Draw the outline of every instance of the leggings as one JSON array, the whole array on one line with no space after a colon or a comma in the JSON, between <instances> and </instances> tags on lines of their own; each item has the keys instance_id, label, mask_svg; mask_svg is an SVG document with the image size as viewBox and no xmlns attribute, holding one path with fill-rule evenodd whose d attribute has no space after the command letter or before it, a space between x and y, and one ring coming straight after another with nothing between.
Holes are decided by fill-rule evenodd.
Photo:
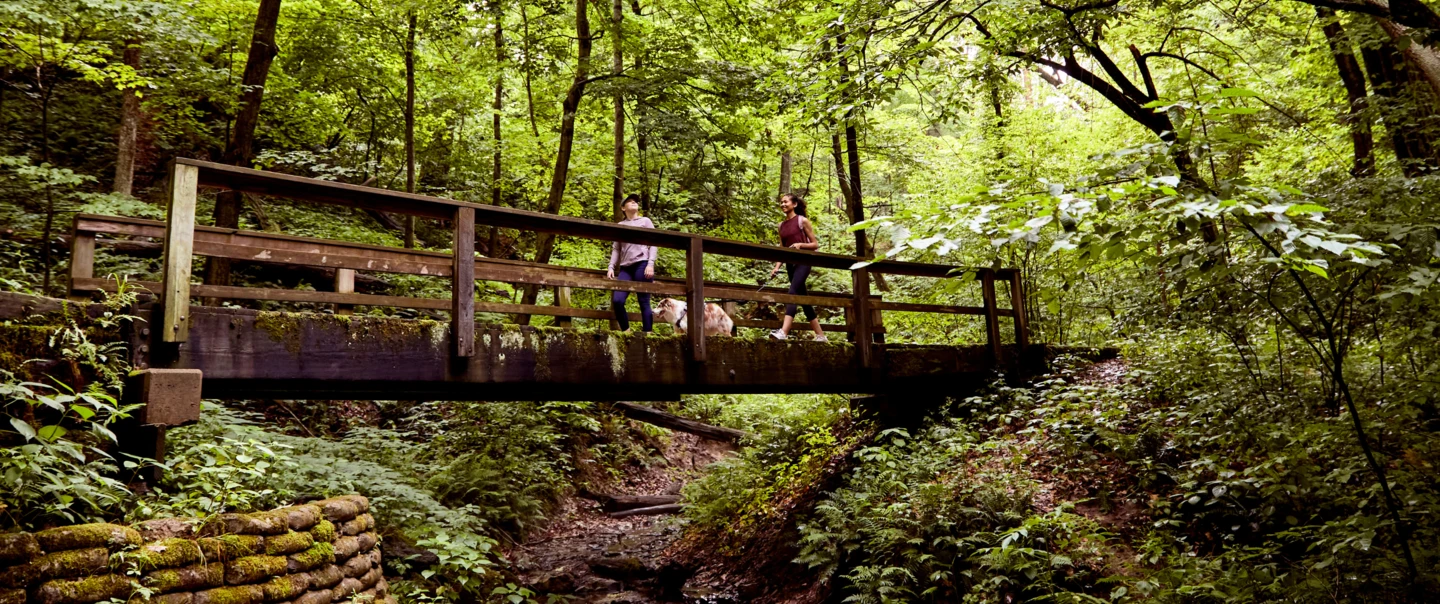
<instances>
[{"instance_id":1,"label":"leggings","mask_svg":"<svg viewBox=\"0 0 1440 604\"><path fill-rule=\"evenodd\" d=\"M653 278L645 278L645 269L649 261L641 261L636 263L619 267L616 273L617 280L626 281L653 282ZM613 291L612 296L612 308L621 331L629 330L629 318L625 308L627 299L630 293L625 291ZM651 332L653 325L653 314L650 302L650 293L636 293L641 311L644 332Z\"/></svg>"},{"instance_id":2,"label":"leggings","mask_svg":"<svg viewBox=\"0 0 1440 604\"><path fill-rule=\"evenodd\" d=\"M788 293L794 295L808 295L806 281L811 270L810 266L790 264L786 263L786 269L790 282ZM807 320L814 320L817 316L814 307L810 305L804 305L803 307ZM787 304L785 311L786 316L795 317L797 309L797 304Z\"/></svg>"}]
</instances>

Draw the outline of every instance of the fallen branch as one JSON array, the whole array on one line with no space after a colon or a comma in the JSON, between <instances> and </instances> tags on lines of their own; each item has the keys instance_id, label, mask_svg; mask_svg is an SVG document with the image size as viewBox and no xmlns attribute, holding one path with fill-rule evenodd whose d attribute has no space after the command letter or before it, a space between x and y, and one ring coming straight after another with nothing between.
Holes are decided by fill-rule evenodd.
<instances>
[{"instance_id":1,"label":"fallen branch","mask_svg":"<svg viewBox=\"0 0 1440 604\"><path fill-rule=\"evenodd\" d=\"M599 502L603 512L610 513L642 508L679 503L679 495L614 495L598 494L585 491L581 491L578 496Z\"/></svg>"},{"instance_id":2,"label":"fallen branch","mask_svg":"<svg viewBox=\"0 0 1440 604\"><path fill-rule=\"evenodd\" d=\"M639 508L611 513L608 516L612 518L620 518L641 515L654 515L673 514L682 511L683 506L679 504L668 504L649 507Z\"/></svg>"},{"instance_id":3,"label":"fallen branch","mask_svg":"<svg viewBox=\"0 0 1440 604\"><path fill-rule=\"evenodd\" d=\"M627 418L652 424L674 430L689 433L707 439L731 443L736 443L749 434L744 431L712 425L688 419L648 407L628 402L614 402L614 407L622 412Z\"/></svg>"}]
</instances>

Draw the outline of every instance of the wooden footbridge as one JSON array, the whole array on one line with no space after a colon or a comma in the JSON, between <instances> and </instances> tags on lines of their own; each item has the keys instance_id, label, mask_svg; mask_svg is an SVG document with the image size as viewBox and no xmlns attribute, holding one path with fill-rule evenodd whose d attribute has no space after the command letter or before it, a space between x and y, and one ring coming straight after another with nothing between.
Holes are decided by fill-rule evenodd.
<instances>
[{"instance_id":1,"label":"wooden footbridge","mask_svg":"<svg viewBox=\"0 0 1440 604\"><path fill-rule=\"evenodd\" d=\"M855 257L795 250L667 230L645 229L180 159L171 165L167 219L163 222L93 215L74 218L71 296L84 299L116 283L94 275L95 247L163 240L162 280L138 283L155 294L153 304L137 310L148 322L133 332L134 363L140 368L201 370L205 398L540 400L664 400L685 393L801 393L899 394L937 387L954 388L1000 370L1022 374L1037 368L1044 353L1028 345L1024 295L1017 271L884 261L859 266ZM570 306L569 288L627 291L684 298L693 310L708 300L722 301L732 312L738 302L793 303L844 309L844 322L823 326L849 341L829 343L701 336L700 313L690 312L688 334L665 336L569 328L570 318L611 319L611 311ZM453 227L453 251L448 254L196 225L196 207L201 186L441 220ZM606 280L598 270L476 257L476 224L590 239L644 244L684 251L686 275L647 283ZM706 257L715 255L802 264L850 272L852 291L793 295L703 279ZM333 270L333 291L307 291L193 283L196 256ZM984 320L986 342L927 347L885 340L884 312L938 313L976 316ZM972 273L984 299L981 307L888 302L871 293L871 273L942 279ZM449 299L355 293L357 271L429 276L449 280ZM476 301L477 280L556 289L555 306ZM333 305L333 313L281 313L215 306L221 298ZM359 306L412 308L448 312L448 322L351 314ZM554 316L555 328L476 323L476 313ZM779 322L735 318L741 328L774 328ZM1010 309L997 306L997 283L1007 284ZM1014 343L1002 344L1002 318L1013 323Z\"/></svg>"}]
</instances>

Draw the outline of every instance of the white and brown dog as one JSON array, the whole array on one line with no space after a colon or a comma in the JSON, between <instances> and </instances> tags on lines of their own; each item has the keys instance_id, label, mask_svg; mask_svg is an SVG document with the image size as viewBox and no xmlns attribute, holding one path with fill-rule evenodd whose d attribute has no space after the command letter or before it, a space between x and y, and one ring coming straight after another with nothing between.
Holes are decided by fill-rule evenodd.
<instances>
[{"instance_id":1,"label":"white and brown dog","mask_svg":"<svg viewBox=\"0 0 1440 604\"><path fill-rule=\"evenodd\" d=\"M686 302L666 297L655 306L655 318L666 323L673 325L677 333L684 334L688 326L687 315L688 306ZM718 335L730 336L734 334L734 322L719 304L707 303L703 323L705 336Z\"/></svg>"}]
</instances>

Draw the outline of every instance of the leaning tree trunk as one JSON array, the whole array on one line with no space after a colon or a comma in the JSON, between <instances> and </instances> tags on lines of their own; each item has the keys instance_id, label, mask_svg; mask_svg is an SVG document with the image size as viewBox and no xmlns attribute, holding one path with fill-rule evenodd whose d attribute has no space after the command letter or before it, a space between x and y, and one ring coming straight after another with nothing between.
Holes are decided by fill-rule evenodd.
<instances>
[{"instance_id":1,"label":"leaning tree trunk","mask_svg":"<svg viewBox=\"0 0 1440 604\"><path fill-rule=\"evenodd\" d=\"M415 39L417 23L417 14L412 11L409 15L404 57L406 84L406 98L404 111L405 129L406 193L413 193L415 189L414 124L415 100ZM414 215L405 216L404 248L415 248Z\"/></svg>"},{"instance_id":2,"label":"leaning tree trunk","mask_svg":"<svg viewBox=\"0 0 1440 604\"><path fill-rule=\"evenodd\" d=\"M779 192L782 195L792 192L792 183L793 161L790 151L787 149L781 152Z\"/></svg>"},{"instance_id":3,"label":"leaning tree trunk","mask_svg":"<svg viewBox=\"0 0 1440 604\"><path fill-rule=\"evenodd\" d=\"M278 50L274 41L282 0L260 0L245 69L242 76L240 108L236 116L232 134L223 157L224 163L247 167L252 158L255 133L269 69ZM214 212L214 225L223 228L238 228L243 196L240 192L226 191L218 194ZM229 285L231 281L230 261L223 258L207 258L206 284Z\"/></svg>"},{"instance_id":4,"label":"leaning tree trunk","mask_svg":"<svg viewBox=\"0 0 1440 604\"><path fill-rule=\"evenodd\" d=\"M576 12L575 21L577 41L577 65L575 75L562 103L562 117L559 143L545 210L552 214L558 214L562 204L568 176L568 165L574 144L575 119L588 79L588 67L592 46L586 0L576 0ZM553 252L555 236L549 233L543 233L538 237L535 263L547 264ZM526 286L522 299L523 304L534 304L538 294L536 286ZM517 323L524 325L529 323L530 315L517 315Z\"/></svg>"},{"instance_id":5,"label":"leaning tree trunk","mask_svg":"<svg viewBox=\"0 0 1440 604\"><path fill-rule=\"evenodd\" d=\"M131 86L121 91L122 99L120 122L117 138L117 149L116 164L112 188L113 192L128 195L132 195L134 174L137 150L138 129L140 118L140 99L138 91ZM132 39L126 41L123 53L123 63L137 72L140 68L141 49L139 40Z\"/></svg>"},{"instance_id":6,"label":"leaning tree trunk","mask_svg":"<svg viewBox=\"0 0 1440 604\"><path fill-rule=\"evenodd\" d=\"M1362 46L1361 55L1380 110L1381 119L1389 132L1394 153L1406 176L1418 176L1440 167L1440 162L1436 156L1436 149L1430 136L1421 125L1434 115L1434 109L1421 102L1427 92L1407 65L1399 48L1376 27L1371 27L1371 40Z\"/></svg>"},{"instance_id":7,"label":"leaning tree trunk","mask_svg":"<svg viewBox=\"0 0 1440 604\"><path fill-rule=\"evenodd\" d=\"M650 181L647 165L647 156L648 140L645 124L645 110L643 88L636 94L635 103L637 120L636 139L637 160L642 183L639 191L641 208L648 215L651 209L651 202ZM637 74L641 72L643 65L644 48L634 54L634 69ZM631 10L638 17L643 16L640 3L636 0L631 0Z\"/></svg>"},{"instance_id":8,"label":"leaning tree trunk","mask_svg":"<svg viewBox=\"0 0 1440 604\"><path fill-rule=\"evenodd\" d=\"M1332 9L1316 7L1317 16L1324 22L1322 29L1326 37L1340 77L1347 93L1349 111L1344 120L1349 126L1353 145L1354 163L1351 173L1357 177L1369 176L1374 173L1373 138L1370 122L1364 111L1366 105L1367 95L1364 77L1350 41Z\"/></svg>"}]
</instances>

